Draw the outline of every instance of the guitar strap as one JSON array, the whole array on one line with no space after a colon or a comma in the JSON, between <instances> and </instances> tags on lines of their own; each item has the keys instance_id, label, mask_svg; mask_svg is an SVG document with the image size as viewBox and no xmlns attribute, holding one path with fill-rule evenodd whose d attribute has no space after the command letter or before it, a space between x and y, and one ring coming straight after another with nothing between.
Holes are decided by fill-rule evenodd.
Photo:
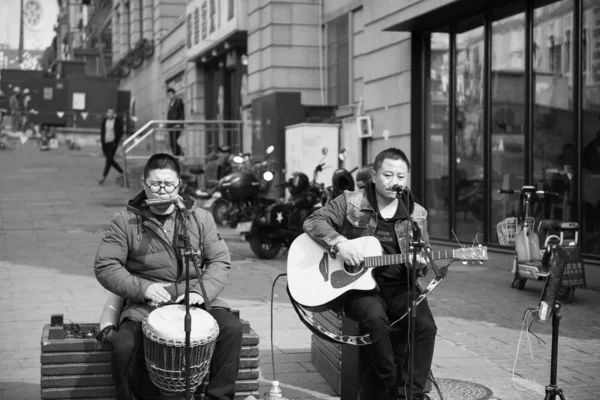
<instances>
[{"instance_id":1,"label":"guitar strap","mask_svg":"<svg viewBox=\"0 0 600 400\"><path fill-rule=\"evenodd\" d=\"M342 335L331 332L326 328L315 320L304 307L295 301L291 294L288 285L286 289L293 307L303 324L315 335L324 340L334 343L361 346L372 344L372 340L370 334L356 335ZM436 276L428 285L417 298L416 303L418 305L441 283L446 274ZM405 318L410 313L410 307L401 317L391 323L389 326L391 328Z\"/></svg>"},{"instance_id":2,"label":"guitar strap","mask_svg":"<svg viewBox=\"0 0 600 400\"><path fill-rule=\"evenodd\" d=\"M288 295L293 306L302 323L315 335L322 339L333 343L354 345L357 346L367 345L372 343L370 334L366 334L357 336L351 335L341 335L332 333L314 319L304 307L295 301L290 292L289 285L286 288Z\"/></svg>"}]
</instances>

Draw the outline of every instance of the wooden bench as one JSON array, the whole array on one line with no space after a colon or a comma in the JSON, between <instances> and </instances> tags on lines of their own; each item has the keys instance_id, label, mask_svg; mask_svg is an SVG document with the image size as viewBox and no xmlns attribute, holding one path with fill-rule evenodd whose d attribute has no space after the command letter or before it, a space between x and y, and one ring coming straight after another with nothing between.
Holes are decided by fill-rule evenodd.
<instances>
[{"instance_id":1,"label":"wooden bench","mask_svg":"<svg viewBox=\"0 0 600 400\"><path fill-rule=\"evenodd\" d=\"M335 344L312 335L311 346L311 361L315 368L323 377L334 391L344 400L360 400L360 384L368 363L363 360L368 360L368 356L365 351L364 346L359 346ZM350 335L359 335L359 330L357 322L336 312L329 311L321 313L314 313L313 318L330 331L337 334ZM425 392L431 391L431 383L428 379Z\"/></svg>"},{"instance_id":2,"label":"wooden bench","mask_svg":"<svg viewBox=\"0 0 600 400\"><path fill-rule=\"evenodd\" d=\"M77 339L55 339L57 331L69 329L72 324L58 325L60 318L44 326L41 341L41 399L114 399L116 395L111 374L110 361L110 347L99 342L95 338ZM251 328L247 321L241 320L243 325L243 337L239 371L236 383L236 400L243 400L249 395L258 396L259 356L258 344L260 338ZM146 371L141 385L144 398L157 398L159 394L158 390L150 381ZM208 375L196 392L195 396L196 400L204 399L204 389L208 380ZM83 330L94 328L98 329L98 324L79 324ZM240 311L233 311L238 317Z\"/></svg>"}]
</instances>

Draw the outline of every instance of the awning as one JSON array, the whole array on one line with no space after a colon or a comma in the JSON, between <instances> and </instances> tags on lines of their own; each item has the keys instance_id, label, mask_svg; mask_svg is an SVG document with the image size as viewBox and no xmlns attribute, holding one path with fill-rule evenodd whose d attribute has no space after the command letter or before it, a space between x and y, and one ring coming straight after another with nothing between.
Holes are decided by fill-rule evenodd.
<instances>
[{"instance_id":1,"label":"awning","mask_svg":"<svg viewBox=\"0 0 600 400\"><path fill-rule=\"evenodd\" d=\"M447 27L454 22L467 20L471 17L475 17L479 15L483 16L486 10L502 10L495 17L499 18L517 13L525 10L526 0L515 1L513 0L488 0L484 1L466 0L444 0L440 1L421 1L399 11L390 20L391 24L383 31L395 31L410 32L415 31L438 32L444 32Z\"/></svg>"}]
</instances>

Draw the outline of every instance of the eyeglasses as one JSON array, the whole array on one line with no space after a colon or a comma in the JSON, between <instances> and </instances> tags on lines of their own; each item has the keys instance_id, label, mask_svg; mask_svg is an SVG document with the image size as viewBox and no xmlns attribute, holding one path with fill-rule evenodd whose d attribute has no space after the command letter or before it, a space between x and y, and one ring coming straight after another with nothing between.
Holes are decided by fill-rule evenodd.
<instances>
[{"instance_id":1,"label":"eyeglasses","mask_svg":"<svg viewBox=\"0 0 600 400\"><path fill-rule=\"evenodd\" d=\"M144 180L144 184L149 188L152 193L159 193L162 188L167 193L172 193L179 185L181 181L180 181L176 184L169 182L161 184L162 183L151 183L149 186Z\"/></svg>"}]
</instances>

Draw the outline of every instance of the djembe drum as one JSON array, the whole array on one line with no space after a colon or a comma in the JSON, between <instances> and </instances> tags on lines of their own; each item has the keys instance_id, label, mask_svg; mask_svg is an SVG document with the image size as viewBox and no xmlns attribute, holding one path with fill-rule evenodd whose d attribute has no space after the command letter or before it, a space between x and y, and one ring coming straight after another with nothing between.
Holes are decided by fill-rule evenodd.
<instances>
[{"instance_id":1,"label":"djembe drum","mask_svg":"<svg viewBox=\"0 0 600 400\"><path fill-rule=\"evenodd\" d=\"M151 381L164 395L170 395L186 391L185 346L185 332L184 327L185 305L168 305L154 310L143 320L142 325L144 336L144 352L146 364ZM192 393L197 389L207 373L209 368L219 330L216 320L207 312L201 309L192 307L190 311L192 322L190 337L190 384Z\"/></svg>"}]
</instances>

